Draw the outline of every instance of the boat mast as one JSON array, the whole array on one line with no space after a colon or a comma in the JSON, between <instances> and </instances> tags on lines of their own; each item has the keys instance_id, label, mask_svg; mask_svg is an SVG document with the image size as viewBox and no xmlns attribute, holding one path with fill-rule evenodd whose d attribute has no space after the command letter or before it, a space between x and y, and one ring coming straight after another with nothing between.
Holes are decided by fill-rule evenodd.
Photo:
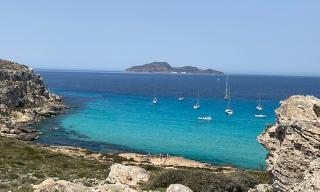
<instances>
[{"instance_id":1,"label":"boat mast","mask_svg":"<svg viewBox=\"0 0 320 192\"><path fill-rule=\"evenodd\" d=\"M199 92L198 90L197 99L197 105L199 105Z\"/></svg>"},{"instance_id":2,"label":"boat mast","mask_svg":"<svg viewBox=\"0 0 320 192\"><path fill-rule=\"evenodd\" d=\"M228 75L227 73L226 80L225 94L225 95L224 99L227 100L231 99L230 98L230 96L228 92L229 85L229 81L228 83L229 79Z\"/></svg>"}]
</instances>

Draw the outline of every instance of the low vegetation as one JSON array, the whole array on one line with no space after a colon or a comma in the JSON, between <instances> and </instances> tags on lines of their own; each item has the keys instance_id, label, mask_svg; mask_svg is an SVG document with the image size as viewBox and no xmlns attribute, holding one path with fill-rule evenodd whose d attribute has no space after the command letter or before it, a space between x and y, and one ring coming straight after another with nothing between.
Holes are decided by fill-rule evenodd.
<instances>
[{"instance_id":1,"label":"low vegetation","mask_svg":"<svg viewBox=\"0 0 320 192\"><path fill-rule=\"evenodd\" d=\"M111 161L105 162L101 162L94 160L87 160L81 157L73 157L53 152L43 148L39 145L11 139L0 137L0 191L9 191L16 192L21 191L25 192L32 191L32 184L38 184L49 177L54 177L65 180L71 181L76 179L81 180L84 185L91 186L95 180L105 180L109 173L109 168L112 163L120 163L127 160L116 155L108 154L103 155ZM195 192L211 192L228 191L237 192L246 191L251 187L259 183L268 183L268 177L264 172L252 171L240 171L224 173L223 169L219 169L214 171L207 169L189 168L165 169L151 165L140 165L151 173L151 178L149 182L143 185L143 188L147 190L156 190L164 191L171 184L179 183L187 186Z\"/></svg>"},{"instance_id":2,"label":"low vegetation","mask_svg":"<svg viewBox=\"0 0 320 192\"><path fill-rule=\"evenodd\" d=\"M11 139L0 137L0 149L1 153L0 158L0 191L31 191L31 184L37 184L49 177L55 177L66 180L71 180L85 178L91 178L104 179L108 176L110 163L103 163L92 160L86 160L80 157L71 157L49 151L41 148L37 145Z\"/></svg>"},{"instance_id":3,"label":"low vegetation","mask_svg":"<svg viewBox=\"0 0 320 192\"><path fill-rule=\"evenodd\" d=\"M317 116L318 117L320 117L320 106L316 105L314 105L313 109L315 113Z\"/></svg>"},{"instance_id":4,"label":"low vegetation","mask_svg":"<svg viewBox=\"0 0 320 192\"><path fill-rule=\"evenodd\" d=\"M220 172L213 172L208 170L186 169L181 169L177 170L171 169L173 170L162 170L157 172L153 174L150 181L145 185L145 189L150 190L160 189L164 189L171 184L178 183L187 186L191 189L196 192L246 192L250 188L260 183L267 183L269 180L265 173L260 172L248 171L243 171L226 173Z\"/></svg>"}]
</instances>

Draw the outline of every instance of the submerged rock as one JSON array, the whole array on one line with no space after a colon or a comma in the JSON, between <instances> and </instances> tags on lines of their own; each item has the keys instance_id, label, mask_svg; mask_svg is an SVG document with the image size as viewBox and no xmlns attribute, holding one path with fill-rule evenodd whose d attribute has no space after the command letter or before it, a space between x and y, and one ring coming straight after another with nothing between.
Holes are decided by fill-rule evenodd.
<instances>
[{"instance_id":1,"label":"submerged rock","mask_svg":"<svg viewBox=\"0 0 320 192\"><path fill-rule=\"evenodd\" d=\"M30 124L38 121L43 117L55 115L63 113L66 107L63 102L62 98L50 92L44 83L42 78L29 67L12 62L0 59L0 123L2 126L0 130L1 136L10 137L26 140L32 140L37 138L39 134L34 131L27 132L19 130Z\"/></svg>"},{"instance_id":2,"label":"submerged rock","mask_svg":"<svg viewBox=\"0 0 320 192\"><path fill-rule=\"evenodd\" d=\"M166 192L191 192L193 191L189 188L183 185L179 184L172 184L167 188Z\"/></svg>"},{"instance_id":3,"label":"submerged rock","mask_svg":"<svg viewBox=\"0 0 320 192\"><path fill-rule=\"evenodd\" d=\"M138 186L138 184L145 182L146 182L149 180L150 176L149 172L148 172L144 169L140 167L134 166L128 166L116 163L117 164L113 164L110 168L111 170L107 179L107 181L108 181L112 183L118 183L125 184L131 186Z\"/></svg>"},{"instance_id":4,"label":"submerged rock","mask_svg":"<svg viewBox=\"0 0 320 192\"><path fill-rule=\"evenodd\" d=\"M276 110L277 120L275 125L268 128L258 137L258 141L269 151L269 153L266 159L267 171L271 176L273 181L272 186L275 191L320 191L320 119L316 114L314 105L320 106L320 100L311 96L293 96L281 103L281 107Z\"/></svg>"}]
</instances>

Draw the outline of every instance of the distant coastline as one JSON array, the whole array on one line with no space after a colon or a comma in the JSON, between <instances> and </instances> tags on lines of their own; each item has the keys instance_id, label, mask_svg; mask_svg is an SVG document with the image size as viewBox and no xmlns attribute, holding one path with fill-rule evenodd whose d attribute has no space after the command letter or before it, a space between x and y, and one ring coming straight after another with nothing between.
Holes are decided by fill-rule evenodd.
<instances>
[{"instance_id":1,"label":"distant coastline","mask_svg":"<svg viewBox=\"0 0 320 192\"><path fill-rule=\"evenodd\" d=\"M151 62L153 63L143 64L145 65L134 66L127 69L125 70L128 72L137 72L142 73L140 72L147 73L164 73L183 74L206 74L221 75L225 74L223 72L212 69L200 69L196 67L191 66L177 67L173 67L166 62Z\"/></svg>"}]
</instances>

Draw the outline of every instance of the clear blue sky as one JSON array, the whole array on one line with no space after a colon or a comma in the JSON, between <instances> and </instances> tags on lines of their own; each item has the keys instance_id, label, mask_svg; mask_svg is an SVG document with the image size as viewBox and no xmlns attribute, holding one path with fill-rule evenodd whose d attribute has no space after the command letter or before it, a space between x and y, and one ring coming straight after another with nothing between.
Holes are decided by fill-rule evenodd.
<instances>
[{"instance_id":1,"label":"clear blue sky","mask_svg":"<svg viewBox=\"0 0 320 192\"><path fill-rule=\"evenodd\" d=\"M270 0L266 1L258 0L229 1L199 0L161 0L157 1L143 0L58 0L51 1L34 0L1 0L0 5L0 58L7 59L13 59L36 68L116 70L122 70L133 65L138 65L154 61L166 61L175 66L192 65L204 68L212 68L231 73L254 74L316 75L320 75L320 1L316 0Z\"/></svg>"}]
</instances>

